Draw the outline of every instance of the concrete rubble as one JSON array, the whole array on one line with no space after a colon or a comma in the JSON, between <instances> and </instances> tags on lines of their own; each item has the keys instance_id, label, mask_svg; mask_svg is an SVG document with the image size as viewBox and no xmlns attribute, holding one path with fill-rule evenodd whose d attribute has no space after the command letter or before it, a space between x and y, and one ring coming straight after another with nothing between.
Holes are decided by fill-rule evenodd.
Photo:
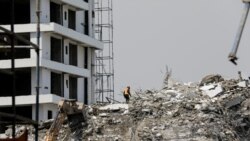
<instances>
[{"instance_id":1,"label":"concrete rubble","mask_svg":"<svg viewBox=\"0 0 250 141\"><path fill-rule=\"evenodd\" d=\"M180 83L176 83L170 87L165 87L161 90L154 90L138 91L133 94L129 104L123 104L91 105L86 108L84 113L86 120L82 125L83 129L77 129L82 132L81 139L74 137L66 121L59 133L58 140L73 140L71 139L89 141L246 141L250 140L250 95L247 80L242 81L233 79L229 80L225 80L219 75L209 75L209 77L204 77L200 83L190 83L184 84ZM39 133L41 141L43 139L48 128L48 123L45 122ZM30 131L30 140L33 140L34 134Z\"/></svg>"}]
</instances>

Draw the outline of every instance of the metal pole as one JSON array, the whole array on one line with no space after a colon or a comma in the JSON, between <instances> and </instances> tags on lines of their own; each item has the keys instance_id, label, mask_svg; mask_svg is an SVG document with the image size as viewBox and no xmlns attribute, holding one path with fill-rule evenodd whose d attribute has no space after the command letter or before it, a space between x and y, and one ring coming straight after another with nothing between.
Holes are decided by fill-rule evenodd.
<instances>
[{"instance_id":1,"label":"metal pole","mask_svg":"<svg viewBox=\"0 0 250 141\"><path fill-rule=\"evenodd\" d=\"M229 55L228 57L230 61L236 65L238 63L234 62L238 59L236 56L236 55L239 45L243 31L243 30L245 26L246 21L248 16L250 5L250 4L248 1L246 4L245 2L244 11L243 9L242 19L241 19L239 27L236 35L234 44L232 50Z\"/></svg>"},{"instance_id":2,"label":"metal pole","mask_svg":"<svg viewBox=\"0 0 250 141\"><path fill-rule=\"evenodd\" d=\"M12 137L15 141L15 133L16 117L16 106L15 101L16 91L15 74L15 57L14 40L14 36L13 34L9 36L11 36L11 51L12 55L11 60L11 64L12 80L12 111L14 116L12 122L13 126L12 124ZM15 33L14 32L15 15L15 10L14 12L15 7L14 0L11 0L11 32Z\"/></svg>"},{"instance_id":3,"label":"metal pole","mask_svg":"<svg viewBox=\"0 0 250 141\"><path fill-rule=\"evenodd\" d=\"M36 130L35 128L35 141L38 141L38 133L39 117L39 96L40 80L40 66L39 68L40 56L39 49L40 48L36 49L37 58L36 67L36 81L37 79L36 84L36 120L37 124L35 126ZM37 24L37 44L39 48L40 45L40 0L36 0L36 8Z\"/></svg>"}]
</instances>

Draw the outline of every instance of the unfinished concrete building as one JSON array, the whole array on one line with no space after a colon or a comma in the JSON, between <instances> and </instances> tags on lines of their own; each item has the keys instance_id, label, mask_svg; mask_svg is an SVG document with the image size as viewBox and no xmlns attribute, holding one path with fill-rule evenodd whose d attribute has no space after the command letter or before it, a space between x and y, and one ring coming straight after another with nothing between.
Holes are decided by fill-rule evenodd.
<instances>
[{"instance_id":1,"label":"unfinished concrete building","mask_svg":"<svg viewBox=\"0 0 250 141\"><path fill-rule=\"evenodd\" d=\"M103 48L103 44L94 37L94 0L41 0L41 26L40 49L40 94L39 119L44 120L53 118L56 114L58 101L64 98L69 99L75 99L86 104L90 104L95 102L95 97L94 92L95 88L94 77L95 50L99 50ZM29 48L28 45L22 42L15 42L15 47L16 87L16 96L17 114L31 119L35 119L35 99L36 75L35 71L36 61L36 55L35 51ZM32 42L36 43L36 17L35 0L15 0L15 32L21 35ZM12 81L10 76L4 73L0 73L0 111L5 112L11 112L11 85ZM6 28L10 29L11 20L9 7L11 1L7 0L0 0L0 25ZM0 48L0 70L10 70L11 66L10 60L11 56L10 51L10 47L2 44Z\"/></svg>"}]
</instances>

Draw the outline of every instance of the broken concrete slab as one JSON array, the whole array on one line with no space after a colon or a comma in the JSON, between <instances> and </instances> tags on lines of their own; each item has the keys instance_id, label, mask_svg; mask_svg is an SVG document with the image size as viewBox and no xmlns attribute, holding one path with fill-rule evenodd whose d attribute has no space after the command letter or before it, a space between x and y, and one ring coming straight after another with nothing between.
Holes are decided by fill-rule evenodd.
<instances>
[{"instance_id":1,"label":"broken concrete slab","mask_svg":"<svg viewBox=\"0 0 250 141\"><path fill-rule=\"evenodd\" d=\"M99 108L99 110L102 110L100 111L105 110L116 111L122 109L126 109L127 111L128 107L128 104L109 104L111 105L107 105Z\"/></svg>"},{"instance_id":2,"label":"broken concrete slab","mask_svg":"<svg viewBox=\"0 0 250 141\"><path fill-rule=\"evenodd\" d=\"M243 87L243 88L247 87L247 82L246 81L242 81L237 84L239 87Z\"/></svg>"},{"instance_id":3,"label":"broken concrete slab","mask_svg":"<svg viewBox=\"0 0 250 141\"><path fill-rule=\"evenodd\" d=\"M211 85L207 85L200 87L200 91L201 89L204 93L205 94L209 96L211 98L212 98L222 93L223 91L223 90L220 84L209 84Z\"/></svg>"},{"instance_id":4,"label":"broken concrete slab","mask_svg":"<svg viewBox=\"0 0 250 141\"><path fill-rule=\"evenodd\" d=\"M237 105L241 104L245 99L245 97L243 96L239 96L237 97L236 97L232 99L227 102L226 102L225 106L226 108L230 108Z\"/></svg>"}]
</instances>

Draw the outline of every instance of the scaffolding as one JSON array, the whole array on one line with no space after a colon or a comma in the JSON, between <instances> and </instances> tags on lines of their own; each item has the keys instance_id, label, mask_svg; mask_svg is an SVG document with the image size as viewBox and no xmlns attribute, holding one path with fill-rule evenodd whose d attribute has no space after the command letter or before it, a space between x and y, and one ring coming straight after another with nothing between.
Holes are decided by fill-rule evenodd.
<instances>
[{"instance_id":1,"label":"scaffolding","mask_svg":"<svg viewBox=\"0 0 250 141\"><path fill-rule=\"evenodd\" d=\"M12 120L11 125L12 123L12 138L15 140L19 140L14 138L16 138L16 130L15 128L17 123L22 124L30 124L34 125L35 129L35 141L38 141L38 137L39 107L39 98L40 78L39 80L40 70L39 62L40 55L39 50L40 52L39 44L40 46L39 38L40 40L40 0L36 0L36 20L37 32L36 30L37 38L37 44L34 44L34 43L15 33L14 29L15 21L15 0L11 0L10 3L10 17L11 21L10 26L10 30L2 26L0 26L0 45L7 46L11 45L10 46L11 58L11 70L2 70L1 68L0 72L11 76L12 82L12 89L11 93L12 105L12 112L11 114L3 112L0 112L0 115L4 117L10 118ZM17 115L16 110L16 68L15 63L16 55L15 51L16 47L15 43L17 40L25 43L28 44L28 49L34 49L36 53L36 100L35 104L36 104L35 114L36 120L34 121L28 118L23 117L19 115ZM0 122L1 123L5 123L9 124L9 122L1 121ZM0 49L4 50L8 48L6 48L0 47ZM21 120L19 121L16 120Z\"/></svg>"},{"instance_id":2,"label":"scaffolding","mask_svg":"<svg viewBox=\"0 0 250 141\"><path fill-rule=\"evenodd\" d=\"M104 46L103 50L100 50L96 51L95 71L96 83L95 94L96 92L96 101L99 102L111 102L110 99L114 101L114 62L113 41L113 7L112 0L95 0L95 37L102 42L103 42Z\"/></svg>"}]
</instances>

